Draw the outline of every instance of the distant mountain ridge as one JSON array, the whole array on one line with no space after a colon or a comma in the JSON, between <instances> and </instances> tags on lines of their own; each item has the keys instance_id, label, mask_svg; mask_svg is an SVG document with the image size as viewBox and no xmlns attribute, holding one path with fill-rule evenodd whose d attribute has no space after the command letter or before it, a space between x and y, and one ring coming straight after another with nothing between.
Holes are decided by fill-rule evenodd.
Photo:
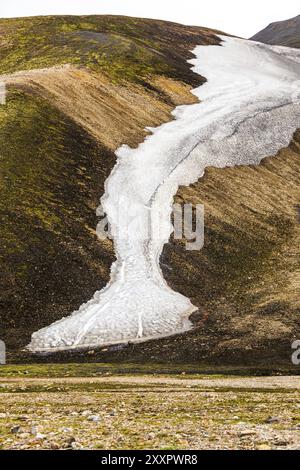
<instances>
[{"instance_id":1,"label":"distant mountain ridge","mask_svg":"<svg viewBox=\"0 0 300 470\"><path fill-rule=\"evenodd\" d=\"M276 22L272 23L264 29L252 37L251 39L257 41L269 44L275 45L279 45L297 48L300 48L300 15L293 18L283 21Z\"/></svg>"}]
</instances>

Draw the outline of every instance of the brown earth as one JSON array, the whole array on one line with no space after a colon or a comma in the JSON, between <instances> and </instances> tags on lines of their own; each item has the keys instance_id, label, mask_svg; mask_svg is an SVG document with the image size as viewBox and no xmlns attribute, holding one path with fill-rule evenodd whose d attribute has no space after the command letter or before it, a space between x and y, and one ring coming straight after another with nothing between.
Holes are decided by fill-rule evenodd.
<instances>
[{"instance_id":1,"label":"brown earth","mask_svg":"<svg viewBox=\"0 0 300 470\"><path fill-rule=\"evenodd\" d=\"M135 146L142 141L147 134L145 127L149 126L154 127L170 120L170 111L177 105L193 103L197 101L196 97L190 93L191 86L183 82L162 76L154 76L152 82L155 92L151 93L140 84L113 84L106 75L89 71L69 65L38 70L24 71L9 75L4 75L0 78L6 82L8 87L19 88L41 96L84 129L92 136L110 150L115 150L124 143L131 146Z\"/></svg>"}]
</instances>

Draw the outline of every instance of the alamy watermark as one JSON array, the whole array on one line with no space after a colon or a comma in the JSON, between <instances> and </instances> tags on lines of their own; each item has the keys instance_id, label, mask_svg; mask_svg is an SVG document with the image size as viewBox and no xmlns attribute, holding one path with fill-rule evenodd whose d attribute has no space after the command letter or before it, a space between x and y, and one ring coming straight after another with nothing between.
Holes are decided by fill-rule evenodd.
<instances>
[{"instance_id":1,"label":"alamy watermark","mask_svg":"<svg viewBox=\"0 0 300 470\"><path fill-rule=\"evenodd\" d=\"M131 203L124 202L121 196L114 220L114 233L102 206L99 206L96 212L97 216L101 218L96 229L97 235L100 240L111 239L115 238L120 241L141 241L146 243L150 241L159 241L164 240L169 229L169 224L166 228L166 219L163 213L153 211L147 206ZM200 250L204 247L204 206L201 204L173 204L170 219L173 225L173 235L175 240L185 240L185 246L187 251Z\"/></svg>"},{"instance_id":2,"label":"alamy watermark","mask_svg":"<svg viewBox=\"0 0 300 470\"><path fill-rule=\"evenodd\" d=\"M6 83L4 82L0 82L0 105L5 105L6 103L6 98L7 94Z\"/></svg>"},{"instance_id":3,"label":"alamy watermark","mask_svg":"<svg viewBox=\"0 0 300 470\"><path fill-rule=\"evenodd\" d=\"M292 344L292 349L295 350L292 355L291 358L293 365L297 365L296 366L300 365L300 340L295 340Z\"/></svg>"},{"instance_id":4,"label":"alamy watermark","mask_svg":"<svg viewBox=\"0 0 300 470\"><path fill-rule=\"evenodd\" d=\"M174 237L175 240L186 240L186 250L191 251L201 250L204 245L204 205L200 204L193 205L191 204L174 204L172 212L173 217Z\"/></svg>"},{"instance_id":5,"label":"alamy watermark","mask_svg":"<svg viewBox=\"0 0 300 470\"><path fill-rule=\"evenodd\" d=\"M0 340L0 365L5 365L6 363L6 346L4 342L5 341Z\"/></svg>"}]
</instances>

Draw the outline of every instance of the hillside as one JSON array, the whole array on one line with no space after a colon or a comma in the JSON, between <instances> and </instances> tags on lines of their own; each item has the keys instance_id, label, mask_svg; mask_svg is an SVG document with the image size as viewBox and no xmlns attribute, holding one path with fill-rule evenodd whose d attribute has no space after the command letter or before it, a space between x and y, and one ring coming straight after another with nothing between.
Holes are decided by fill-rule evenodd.
<instances>
[{"instance_id":1,"label":"hillside","mask_svg":"<svg viewBox=\"0 0 300 470\"><path fill-rule=\"evenodd\" d=\"M257 41L273 45L278 45L291 47L296 48L300 48L300 14L294 18L288 20L276 22L272 23L252 37L251 39Z\"/></svg>"},{"instance_id":2,"label":"hillside","mask_svg":"<svg viewBox=\"0 0 300 470\"><path fill-rule=\"evenodd\" d=\"M1 273L1 338L14 353L29 342L31 333L72 312L107 283L114 254L112 241L99 242L95 233L97 221L95 210L104 189L104 183L115 163L114 151L122 142L134 146L145 138L144 126L156 126L170 119L170 112L176 105L192 103L197 99L188 91L206 80L192 72L186 61L197 44L219 44L214 31L159 21L117 17L49 17L9 20L1 20L0 72L8 85L8 104L0 106L1 172ZM200 310L194 319L197 329L180 336L133 346L117 352L101 352L92 357L105 360L120 359L199 361L226 361L230 363L264 363L268 357L272 363L289 364L290 344L299 334L299 176L300 141L298 132L288 148L280 151L276 157L265 159L261 165L209 170L196 184L178 191L176 201L204 203L206 208L206 237L202 252L187 252L181 242L173 241L165 246L160 265L171 287L189 297ZM25 358L19 351L14 357ZM92 356L80 355L83 360Z\"/></svg>"},{"instance_id":3,"label":"hillside","mask_svg":"<svg viewBox=\"0 0 300 470\"><path fill-rule=\"evenodd\" d=\"M191 88L205 80L192 72L185 59L193 55L189 52L199 43L210 44L219 42L212 32L202 28L192 28L164 22L117 17L48 17L7 20L1 20L0 72L8 87L7 105L0 106L1 174L1 316L1 337L6 341L8 349L26 345L33 331L69 313L106 283L114 256L112 242L99 243L95 231L97 220L95 211L104 190L103 186L115 163L114 150L124 142L134 146L143 140L146 134L144 126L155 126L171 119L170 111L179 104L195 102L196 98L188 92Z\"/></svg>"}]
</instances>

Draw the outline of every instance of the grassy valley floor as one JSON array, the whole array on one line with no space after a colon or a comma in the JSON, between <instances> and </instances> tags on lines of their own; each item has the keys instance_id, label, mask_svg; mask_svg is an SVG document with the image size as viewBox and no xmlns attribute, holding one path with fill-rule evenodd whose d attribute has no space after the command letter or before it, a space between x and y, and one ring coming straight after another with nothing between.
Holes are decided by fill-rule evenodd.
<instances>
[{"instance_id":1,"label":"grassy valley floor","mask_svg":"<svg viewBox=\"0 0 300 470\"><path fill-rule=\"evenodd\" d=\"M252 450L287 449L300 449L300 378L296 376L252 376L228 374L229 369L222 374L220 370L208 375L205 370L194 366L163 366L156 364L146 366L133 364L89 364L4 366L0 367L0 449L7 449L248 449Z\"/></svg>"}]
</instances>

